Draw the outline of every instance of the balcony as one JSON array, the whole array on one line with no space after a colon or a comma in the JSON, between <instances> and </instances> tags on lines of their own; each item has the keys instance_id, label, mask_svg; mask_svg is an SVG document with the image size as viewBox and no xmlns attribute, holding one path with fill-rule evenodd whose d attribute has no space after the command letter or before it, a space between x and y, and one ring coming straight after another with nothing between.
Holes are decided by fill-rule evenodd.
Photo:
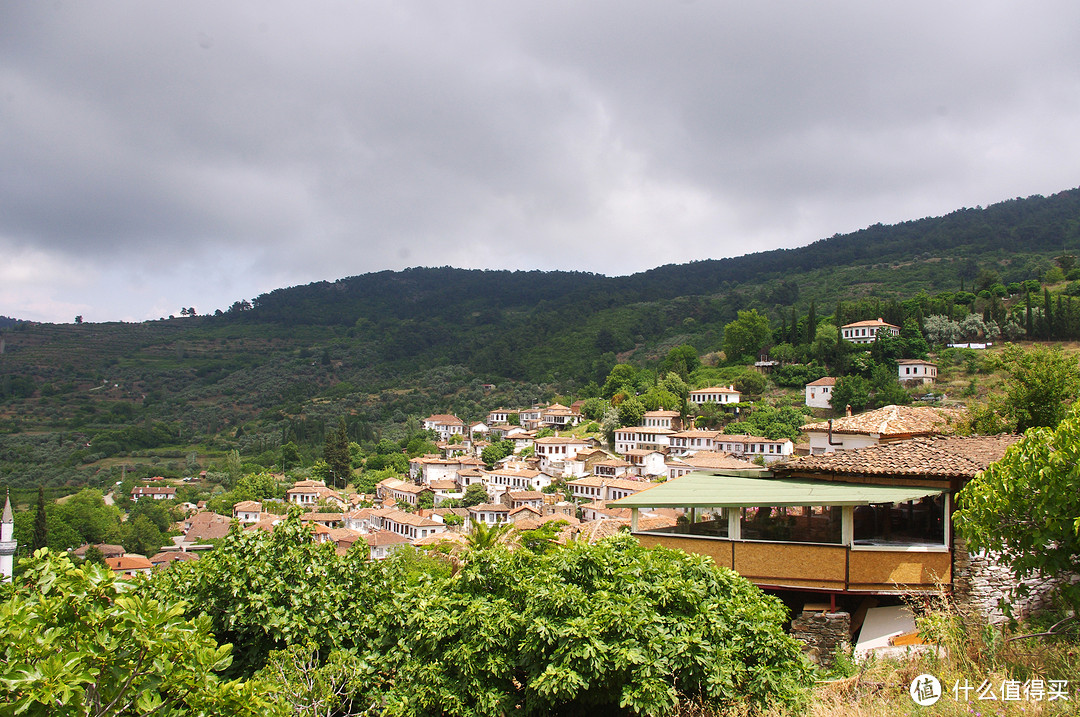
<instances>
[{"instance_id":1,"label":"balcony","mask_svg":"<svg viewBox=\"0 0 1080 717\"><path fill-rule=\"evenodd\" d=\"M674 548L711 557L718 565L730 568L762 587L839 593L912 594L931 592L952 583L951 529L948 524L949 496L943 488L897 486L750 477L744 471L694 472L612 503L613 507L632 508L631 530L643 545ZM637 514L641 508L684 508L686 520L674 527L653 531L637 531Z\"/></svg>"}]
</instances>

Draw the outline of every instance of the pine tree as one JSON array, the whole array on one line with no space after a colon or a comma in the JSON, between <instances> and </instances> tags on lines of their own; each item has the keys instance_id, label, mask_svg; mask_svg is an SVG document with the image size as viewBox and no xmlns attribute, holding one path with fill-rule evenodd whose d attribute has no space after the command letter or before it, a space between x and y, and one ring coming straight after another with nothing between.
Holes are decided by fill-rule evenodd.
<instances>
[{"instance_id":1,"label":"pine tree","mask_svg":"<svg viewBox=\"0 0 1080 717\"><path fill-rule=\"evenodd\" d=\"M32 551L47 547L48 543L48 539L47 518L45 509L43 487L39 485L37 511L35 516L32 543Z\"/></svg>"},{"instance_id":2,"label":"pine tree","mask_svg":"<svg viewBox=\"0 0 1080 717\"><path fill-rule=\"evenodd\" d=\"M1026 325L1025 325L1027 337L1030 340L1034 339L1034 331L1030 292L1027 292L1025 300L1026 318Z\"/></svg>"},{"instance_id":3,"label":"pine tree","mask_svg":"<svg viewBox=\"0 0 1080 717\"><path fill-rule=\"evenodd\" d=\"M341 418L337 429L327 433L324 445L324 459L330 470L331 479L335 487L340 478L343 486L347 483L351 475L351 463L348 442L347 430L344 418Z\"/></svg>"}]
</instances>

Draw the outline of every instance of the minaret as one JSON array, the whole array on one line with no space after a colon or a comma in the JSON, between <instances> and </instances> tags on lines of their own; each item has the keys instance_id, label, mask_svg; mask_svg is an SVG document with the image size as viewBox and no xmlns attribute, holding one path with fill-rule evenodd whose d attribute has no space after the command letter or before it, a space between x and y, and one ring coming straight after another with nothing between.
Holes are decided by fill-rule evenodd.
<instances>
[{"instance_id":1,"label":"minaret","mask_svg":"<svg viewBox=\"0 0 1080 717\"><path fill-rule=\"evenodd\" d=\"M13 573L13 558L17 545L13 535L14 527L13 515L8 494L6 498L0 525L0 580L6 582L11 580Z\"/></svg>"}]
</instances>

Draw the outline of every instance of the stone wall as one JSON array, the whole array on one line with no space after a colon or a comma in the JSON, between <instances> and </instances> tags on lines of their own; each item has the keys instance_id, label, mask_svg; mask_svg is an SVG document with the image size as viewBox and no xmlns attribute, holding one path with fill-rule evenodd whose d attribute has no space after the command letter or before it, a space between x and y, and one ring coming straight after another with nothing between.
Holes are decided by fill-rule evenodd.
<instances>
[{"instance_id":1,"label":"stone wall","mask_svg":"<svg viewBox=\"0 0 1080 717\"><path fill-rule=\"evenodd\" d=\"M1003 622L1007 619L998 605L1001 598L1006 597L1019 582L1008 567L998 561L997 555L990 553L969 554L963 538L954 538L953 598L958 606L972 609L985 617L992 625ZM1011 598L1013 617L1020 618L1050 607L1053 590L1067 578L1057 577L1052 578L1034 577L1023 581L1028 587L1029 594L1022 598ZM1080 578L1070 575L1069 580L1075 581Z\"/></svg>"},{"instance_id":2,"label":"stone wall","mask_svg":"<svg viewBox=\"0 0 1080 717\"><path fill-rule=\"evenodd\" d=\"M812 662L826 668L832 666L837 646L847 651L850 644L850 613L844 612L804 611L799 617L792 620L790 631L791 635L804 644L804 650Z\"/></svg>"}]
</instances>

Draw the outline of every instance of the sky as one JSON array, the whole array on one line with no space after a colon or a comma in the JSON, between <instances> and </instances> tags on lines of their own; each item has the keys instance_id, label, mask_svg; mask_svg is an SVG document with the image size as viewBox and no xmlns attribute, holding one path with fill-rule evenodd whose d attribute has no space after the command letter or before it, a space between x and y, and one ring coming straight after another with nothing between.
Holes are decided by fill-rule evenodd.
<instances>
[{"instance_id":1,"label":"sky","mask_svg":"<svg viewBox=\"0 0 1080 717\"><path fill-rule=\"evenodd\" d=\"M371 0L367 1L0 2L0 315L35 321L139 321L180 314L181 307L208 313L277 288L411 266L588 271L619 276L662 265L797 246L878 223L887 224L1080 186L1080 3L1069 1L841 2L460 1Z\"/></svg>"}]
</instances>

